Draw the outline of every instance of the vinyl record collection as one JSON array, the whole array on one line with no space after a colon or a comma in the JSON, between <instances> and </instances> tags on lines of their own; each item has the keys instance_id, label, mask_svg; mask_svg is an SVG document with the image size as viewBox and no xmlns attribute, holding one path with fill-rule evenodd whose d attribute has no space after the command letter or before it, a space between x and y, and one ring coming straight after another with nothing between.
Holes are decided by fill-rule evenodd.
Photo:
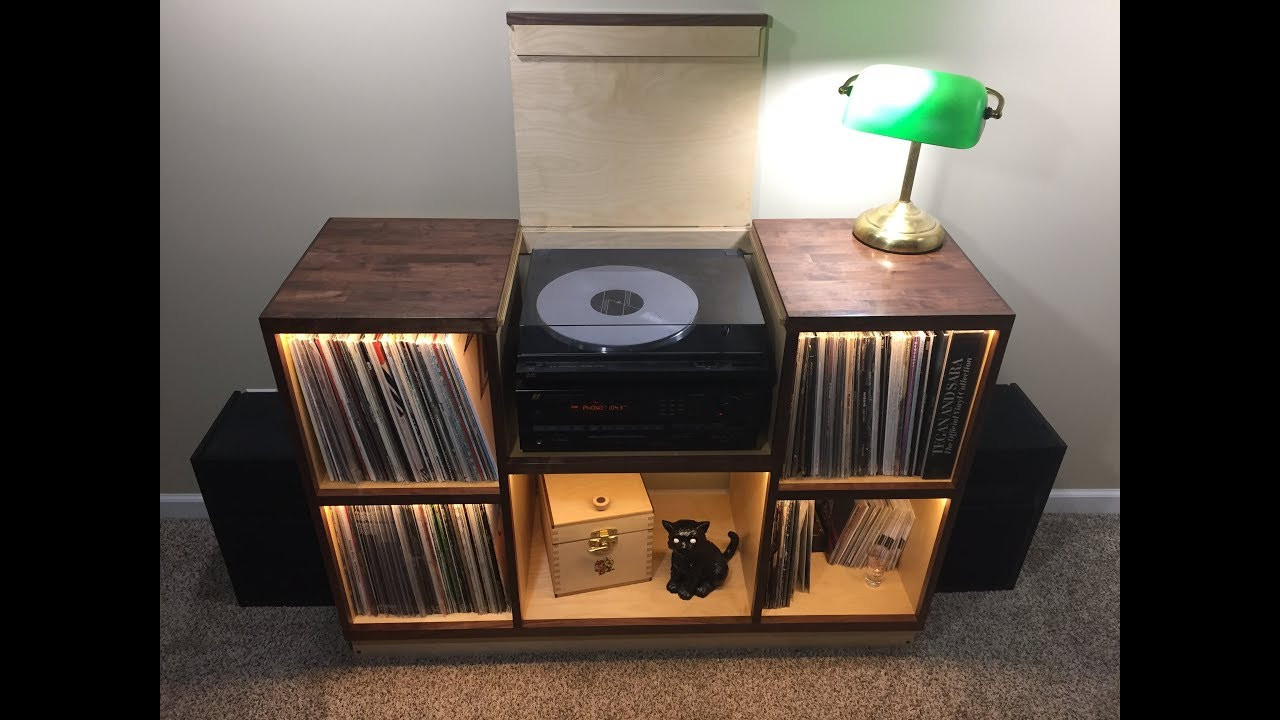
<instances>
[{"instance_id":1,"label":"vinyl record collection","mask_svg":"<svg viewBox=\"0 0 1280 720\"><path fill-rule=\"evenodd\" d=\"M794 399L786 475L829 477L882 475L950 478L989 337L988 331L801 333L798 348L799 373Z\"/></svg>"},{"instance_id":2,"label":"vinyl record collection","mask_svg":"<svg viewBox=\"0 0 1280 720\"><path fill-rule=\"evenodd\" d=\"M764 608L772 609L788 607L796 590L808 593L810 585L810 560L813 550L815 500L782 500L775 503L768 584Z\"/></svg>"},{"instance_id":3,"label":"vinyl record collection","mask_svg":"<svg viewBox=\"0 0 1280 720\"><path fill-rule=\"evenodd\" d=\"M414 616L459 613L500 613L510 608L506 592L501 510L497 505L462 504L440 505L375 505L323 506L323 510L330 533L335 540L351 608L356 615Z\"/></svg>"},{"instance_id":4,"label":"vinyl record collection","mask_svg":"<svg viewBox=\"0 0 1280 720\"><path fill-rule=\"evenodd\" d=\"M479 343L466 344L466 335L426 334L305 334L280 336L295 372L328 478L340 482L392 481L397 482L496 481L497 472L492 447L478 418L463 370L479 374Z\"/></svg>"},{"instance_id":5,"label":"vinyl record collection","mask_svg":"<svg viewBox=\"0 0 1280 720\"><path fill-rule=\"evenodd\" d=\"M819 501L816 510L827 539L826 557L830 564L854 567L867 566L868 556L873 550L881 554L887 571L895 569L908 540L915 518L911 503L904 499L879 499L856 500L842 498Z\"/></svg>"}]
</instances>

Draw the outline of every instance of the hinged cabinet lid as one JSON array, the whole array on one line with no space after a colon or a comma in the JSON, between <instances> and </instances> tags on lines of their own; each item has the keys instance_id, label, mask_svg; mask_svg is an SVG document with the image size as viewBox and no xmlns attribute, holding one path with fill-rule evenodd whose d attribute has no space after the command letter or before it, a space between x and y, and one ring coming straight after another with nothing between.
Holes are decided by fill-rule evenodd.
<instances>
[{"instance_id":1,"label":"hinged cabinet lid","mask_svg":"<svg viewBox=\"0 0 1280 720\"><path fill-rule=\"evenodd\" d=\"M745 227L750 221L766 15L573 15L514 13L508 15L521 222L525 227Z\"/></svg>"},{"instance_id":2,"label":"hinged cabinet lid","mask_svg":"<svg viewBox=\"0 0 1280 720\"><path fill-rule=\"evenodd\" d=\"M641 531L653 527L652 506L640 474L603 473L599 474L549 474L543 476L553 544L589 538L596 531L605 528L615 530L619 534ZM596 510L596 500L602 497L607 498L608 504L604 510Z\"/></svg>"}]
</instances>

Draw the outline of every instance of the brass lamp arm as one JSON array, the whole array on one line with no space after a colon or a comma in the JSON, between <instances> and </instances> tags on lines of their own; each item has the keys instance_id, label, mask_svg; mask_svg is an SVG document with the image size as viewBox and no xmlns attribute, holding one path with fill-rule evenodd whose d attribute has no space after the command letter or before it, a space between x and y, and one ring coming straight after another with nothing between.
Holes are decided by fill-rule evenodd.
<instances>
[{"instance_id":1,"label":"brass lamp arm","mask_svg":"<svg viewBox=\"0 0 1280 720\"><path fill-rule=\"evenodd\" d=\"M987 119L1001 119L1005 100L1002 94L991 88L987 87L986 91L997 98L997 105L995 109L988 107L985 112L984 117Z\"/></svg>"},{"instance_id":2,"label":"brass lamp arm","mask_svg":"<svg viewBox=\"0 0 1280 720\"><path fill-rule=\"evenodd\" d=\"M842 95L849 95L851 91L853 82L859 77L859 74L855 74L846 80L842 86L838 88L838 93Z\"/></svg>"}]
</instances>

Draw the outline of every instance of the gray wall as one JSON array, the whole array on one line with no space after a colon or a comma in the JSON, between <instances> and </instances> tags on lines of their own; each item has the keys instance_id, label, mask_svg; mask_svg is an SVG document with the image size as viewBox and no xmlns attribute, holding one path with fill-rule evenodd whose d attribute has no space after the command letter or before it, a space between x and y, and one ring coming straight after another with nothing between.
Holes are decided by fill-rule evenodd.
<instances>
[{"instance_id":1,"label":"gray wall","mask_svg":"<svg viewBox=\"0 0 1280 720\"><path fill-rule=\"evenodd\" d=\"M405 0L225 0L217 3L161 0L161 243L160 492L195 492L188 457L232 389L274 385L255 318L328 216L518 217L512 111L503 14L507 9L690 11L683 2L473 2L428 3ZM939 217L1018 315L1000 381L1019 383L1070 445L1058 487L1119 488L1119 4L1116 0L856 2L701 0L696 10L768 12L772 15L757 166L755 217L848 217L896 196L908 144L846 130L838 124L843 100L834 90L846 77L875 62L912 64L976 76L1009 98L1004 120L990 122L980 144L968 152L925 146L913 199Z\"/></svg>"}]
</instances>

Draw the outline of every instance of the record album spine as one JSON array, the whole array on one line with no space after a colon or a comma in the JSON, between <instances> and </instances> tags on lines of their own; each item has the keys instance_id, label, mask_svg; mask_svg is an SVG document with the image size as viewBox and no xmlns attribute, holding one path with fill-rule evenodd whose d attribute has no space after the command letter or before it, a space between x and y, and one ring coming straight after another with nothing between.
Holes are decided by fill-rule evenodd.
<instances>
[{"instance_id":1,"label":"record album spine","mask_svg":"<svg viewBox=\"0 0 1280 720\"><path fill-rule=\"evenodd\" d=\"M967 418L976 388L976 384L989 337L987 332L953 332L941 376L931 429L927 442L922 478L927 479L945 479L951 477L959 450L963 442Z\"/></svg>"}]
</instances>

